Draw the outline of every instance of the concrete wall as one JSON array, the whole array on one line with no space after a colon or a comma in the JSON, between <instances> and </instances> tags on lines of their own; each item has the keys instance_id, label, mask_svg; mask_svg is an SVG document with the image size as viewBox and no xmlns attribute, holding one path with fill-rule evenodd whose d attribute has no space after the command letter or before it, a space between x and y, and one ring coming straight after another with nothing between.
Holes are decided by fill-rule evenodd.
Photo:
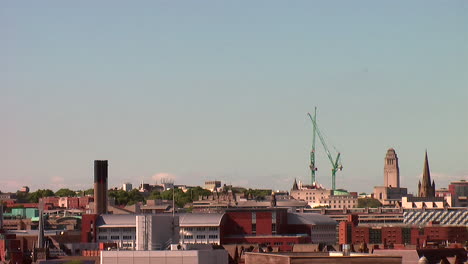
<instances>
[{"instance_id":1,"label":"concrete wall","mask_svg":"<svg viewBox=\"0 0 468 264\"><path fill-rule=\"evenodd\" d=\"M228 254L226 250L202 250L198 251L194 250L183 250L179 251L101 251L101 264L228 264Z\"/></svg>"}]
</instances>

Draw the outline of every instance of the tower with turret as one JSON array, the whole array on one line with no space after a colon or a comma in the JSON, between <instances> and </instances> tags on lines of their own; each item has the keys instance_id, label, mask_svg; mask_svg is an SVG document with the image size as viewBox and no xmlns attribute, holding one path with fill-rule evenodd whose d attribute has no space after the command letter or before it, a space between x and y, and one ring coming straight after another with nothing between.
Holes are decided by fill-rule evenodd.
<instances>
[{"instance_id":1,"label":"tower with turret","mask_svg":"<svg viewBox=\"0 0 468 264\"><path fill-rule=\"evenodd\" d=\"M387 187L399 188L400 186L400 175L397 155L394 149L390 147L390 150L389 148L385 157L384 172L384 186Z\"/></svg>"}]
</instances>

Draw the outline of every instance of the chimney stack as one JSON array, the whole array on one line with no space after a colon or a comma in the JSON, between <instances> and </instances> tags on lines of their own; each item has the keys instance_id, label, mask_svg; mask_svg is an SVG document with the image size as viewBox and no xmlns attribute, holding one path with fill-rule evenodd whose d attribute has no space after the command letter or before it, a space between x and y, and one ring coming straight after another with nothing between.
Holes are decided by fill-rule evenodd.
<instances>
[{"instance_id":1,"label":"chimney stack","mask_svg":"<svg viewBox=\"0 0 468 264\"><path fill-rule=\"evenodd\" d=\"M108 182L107 184L108 176L108 160L95 160L94 163L94 213L99 215L107 213L107 207L108 201L107 196Z\"/></svg>"}]
</instances>

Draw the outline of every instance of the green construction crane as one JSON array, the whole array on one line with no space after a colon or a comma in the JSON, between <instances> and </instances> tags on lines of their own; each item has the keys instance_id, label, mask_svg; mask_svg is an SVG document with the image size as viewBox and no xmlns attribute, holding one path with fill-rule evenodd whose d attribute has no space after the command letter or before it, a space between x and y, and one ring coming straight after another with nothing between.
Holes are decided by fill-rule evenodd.
<instances>
[{"instance_id":1,"label":"green construction crane","mask_svg":"<svg viewBox=\"0 0 468 264\"><path fill-rule=\"evenodd\" d=\"M341 154L338 152L336 157L334 160L323 137L318 127L316 120L316 108L315 110L314 116L313 118L309 112L308 115L312 122L314 131L313 140L313 147L312 152L314 152L313 155L311 152L311 168L313 167L313 179L315 179L315 170L317 170L315 166L315 145L314 147L315 141L315 133L318 135L327 155L332 165L332 190L336 189L335 181L336 183L336 173L339 169L341 171L343 167L341 164L340 159ZM313 157L313 166L312 164L312 155Z\"/></svg>"},{"instance_id":2,"label":"green construction crane","mask_svg":"<svg viewBox=\"0 0 468 264\"><path fill-rule=\"evenodd\" d=\"M315 174L317 170L317 169L315 166L315 144L316 128L317 127L313 126L312 143L312 148L310 154L310 167L309 165L311 172L311 184L314 185L316 184L316 178ZM314 111L314 115L313 118L309 112L308 115L312 121L316 119L316 107L315 107Z\"/></svg>"}]
</instances>

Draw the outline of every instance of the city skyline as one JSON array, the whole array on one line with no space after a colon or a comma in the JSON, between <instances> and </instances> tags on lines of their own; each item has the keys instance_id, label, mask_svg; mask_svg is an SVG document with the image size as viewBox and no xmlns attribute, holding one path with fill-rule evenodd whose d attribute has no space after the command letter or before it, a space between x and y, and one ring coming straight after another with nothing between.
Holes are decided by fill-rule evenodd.
<instances>
[{"instance_id":1,"label":"city skyline","mask_svg":"<svg viewBox=\"0 0 468 264\"><path fill-rule=\"evenodd\" d=\"M160 177L174 178L176 184L201 185L207 180L220 180L224 183L255 188L289 190L295 178L306 183L310 181L309 159L312 126L306 115L318 106L317 121L330 146L335 146L342 154L343 171L337 173L337 188L369 193L384 182L384 160L387 149L394 148L399 158L401 186L415 194L422 175L426 148L435 188L446 187L450 182L468 178L468 26L468 3L464 1L427 1L380 3L369 1L337 4L301 1L292 4L273 1L267 3L240 1L235 3L207 1L202 3L144 2L140 5L105 1L96 3L86 2L76 3L1 3L0 32L6 41L0 42L0 113L0 122L5 126L0 132L0 191L15 191L25 184L32 189L91 188L93 183L93 160L102 159L109 160L109 188L127 182L137 185L142 181L152 183ZM317 182L330 189L330 164L317 140Z\"/></svg>"}]
</instances>

